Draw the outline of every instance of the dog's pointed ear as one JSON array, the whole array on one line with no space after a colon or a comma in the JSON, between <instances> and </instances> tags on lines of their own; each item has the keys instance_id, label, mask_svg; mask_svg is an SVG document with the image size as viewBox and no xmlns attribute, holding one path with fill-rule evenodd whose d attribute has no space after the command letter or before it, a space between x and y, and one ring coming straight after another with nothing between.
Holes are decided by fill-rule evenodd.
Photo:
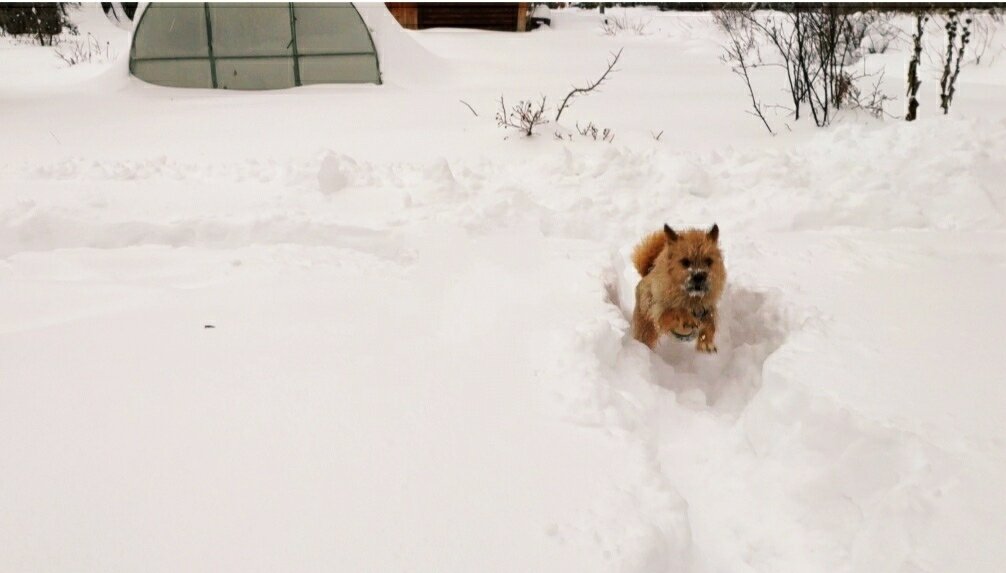
<instances>
[{"instance_id":1,"label":"dog's pointed ear","mask_svg":"<svg viewBox=\"0 0 1006 573\"><path fill-rule=\"evenodd\" d=\"M676 232L669 226L666 223L664 226L664 232L666 236L668 242L673 242L677 240L678 236Z\"/></svg>"},{"instance_id":2,"label":"dog's pointed ear","mask_svg":"<svg viewBox=\"0 0 1006 573\"><path fill-rule=\"evenodd\" d=\"M714 242L718 241L719 231L718 225L714 223L711 229L707 232L707 236Z\"/></svg>"}]
</instances>

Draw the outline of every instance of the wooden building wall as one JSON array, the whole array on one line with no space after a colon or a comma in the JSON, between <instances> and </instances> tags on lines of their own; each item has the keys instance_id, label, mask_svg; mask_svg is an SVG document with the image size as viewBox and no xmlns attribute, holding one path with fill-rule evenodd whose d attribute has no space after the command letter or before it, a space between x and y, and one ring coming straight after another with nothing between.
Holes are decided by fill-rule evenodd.
<instances>
[{"instance_id":1,"label":"wooden building wall","mask_svg":"<svg viewBox=\"0 0 1006 573\"><path fill-rule=\"evenodd\" d=\"M402 26L409 29L421 29L441 27L456 28L471 28L504 31L525 31L528 3L385 3L389 10Z\"/></svg>"},{"instance_id":2,"label":"wooden building wall","mask_svg":"<svg viewBox=\"0 0 1006 573\"><path fill-rule=\"evenodd\" d=\"M403 28L410 29L418 29L418 14L417 3L386 2L386 6Z\"/></svg>"}]
</instances>

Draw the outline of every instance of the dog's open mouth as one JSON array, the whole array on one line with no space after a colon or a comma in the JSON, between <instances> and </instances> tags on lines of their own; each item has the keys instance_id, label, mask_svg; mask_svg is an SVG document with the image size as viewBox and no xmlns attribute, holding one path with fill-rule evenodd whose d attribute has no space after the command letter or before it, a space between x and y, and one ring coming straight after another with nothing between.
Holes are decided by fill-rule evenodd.
<instances>
[{"instance_id":1,"label":"dog's open mouth","mask_svg":"<svg viewBox=\"0 0 1006 573\"><path fill-rule=\"evenodd\" d=\"M700 297L706 295L708 292L708 287L704 285L699 286L697 285L689 284L684 287L685 292L691 297Z\"/></svg>"},{"instance_id":2,"label":"dog's open mouth","mask_svg":"<svg viewBox=\"0 0 1006 573\"><path fill-rule=\"evenodd\" d=\"M683 288L690 298L701 297L708 293L710 285L708 278L708 273L704 271L692 272L686 281L684 281Z\"/></svg>"}]
</instances>

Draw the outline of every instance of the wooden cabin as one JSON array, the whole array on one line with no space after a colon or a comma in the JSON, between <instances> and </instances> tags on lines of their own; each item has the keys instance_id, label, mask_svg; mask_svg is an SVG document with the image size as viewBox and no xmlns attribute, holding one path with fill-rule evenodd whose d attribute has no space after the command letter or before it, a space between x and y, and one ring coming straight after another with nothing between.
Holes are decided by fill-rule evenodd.
<instances>
[{"instance_id":1,"label":"wooden cabin","mask_svg":"<svg viewBox=\"0 0 1006 573\"><path fill-rule=\"evenodd\" d=\"M443 27L452 28L470 28L501 31L526 31L529 3L386 3L386 5L392 14L405 29L422 29Z\"/></svg>"}]
</instances>

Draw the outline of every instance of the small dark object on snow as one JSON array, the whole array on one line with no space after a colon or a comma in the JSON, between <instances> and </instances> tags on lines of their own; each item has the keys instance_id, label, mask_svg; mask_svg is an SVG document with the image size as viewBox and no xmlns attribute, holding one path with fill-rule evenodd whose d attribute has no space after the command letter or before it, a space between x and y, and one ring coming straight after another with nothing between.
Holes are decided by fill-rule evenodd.
<instances>
[{"instance_id":1,"label":"small dark object on snow","mask_svg":"<svg viewBox=\"0 0 1006 573\"><path fill-rule=\"evenodd\" d=\"M214 329L215 327L214 325L210 324L206 324L205 326L204 324L204 329Z\"/></svg>"}]
</instances>

